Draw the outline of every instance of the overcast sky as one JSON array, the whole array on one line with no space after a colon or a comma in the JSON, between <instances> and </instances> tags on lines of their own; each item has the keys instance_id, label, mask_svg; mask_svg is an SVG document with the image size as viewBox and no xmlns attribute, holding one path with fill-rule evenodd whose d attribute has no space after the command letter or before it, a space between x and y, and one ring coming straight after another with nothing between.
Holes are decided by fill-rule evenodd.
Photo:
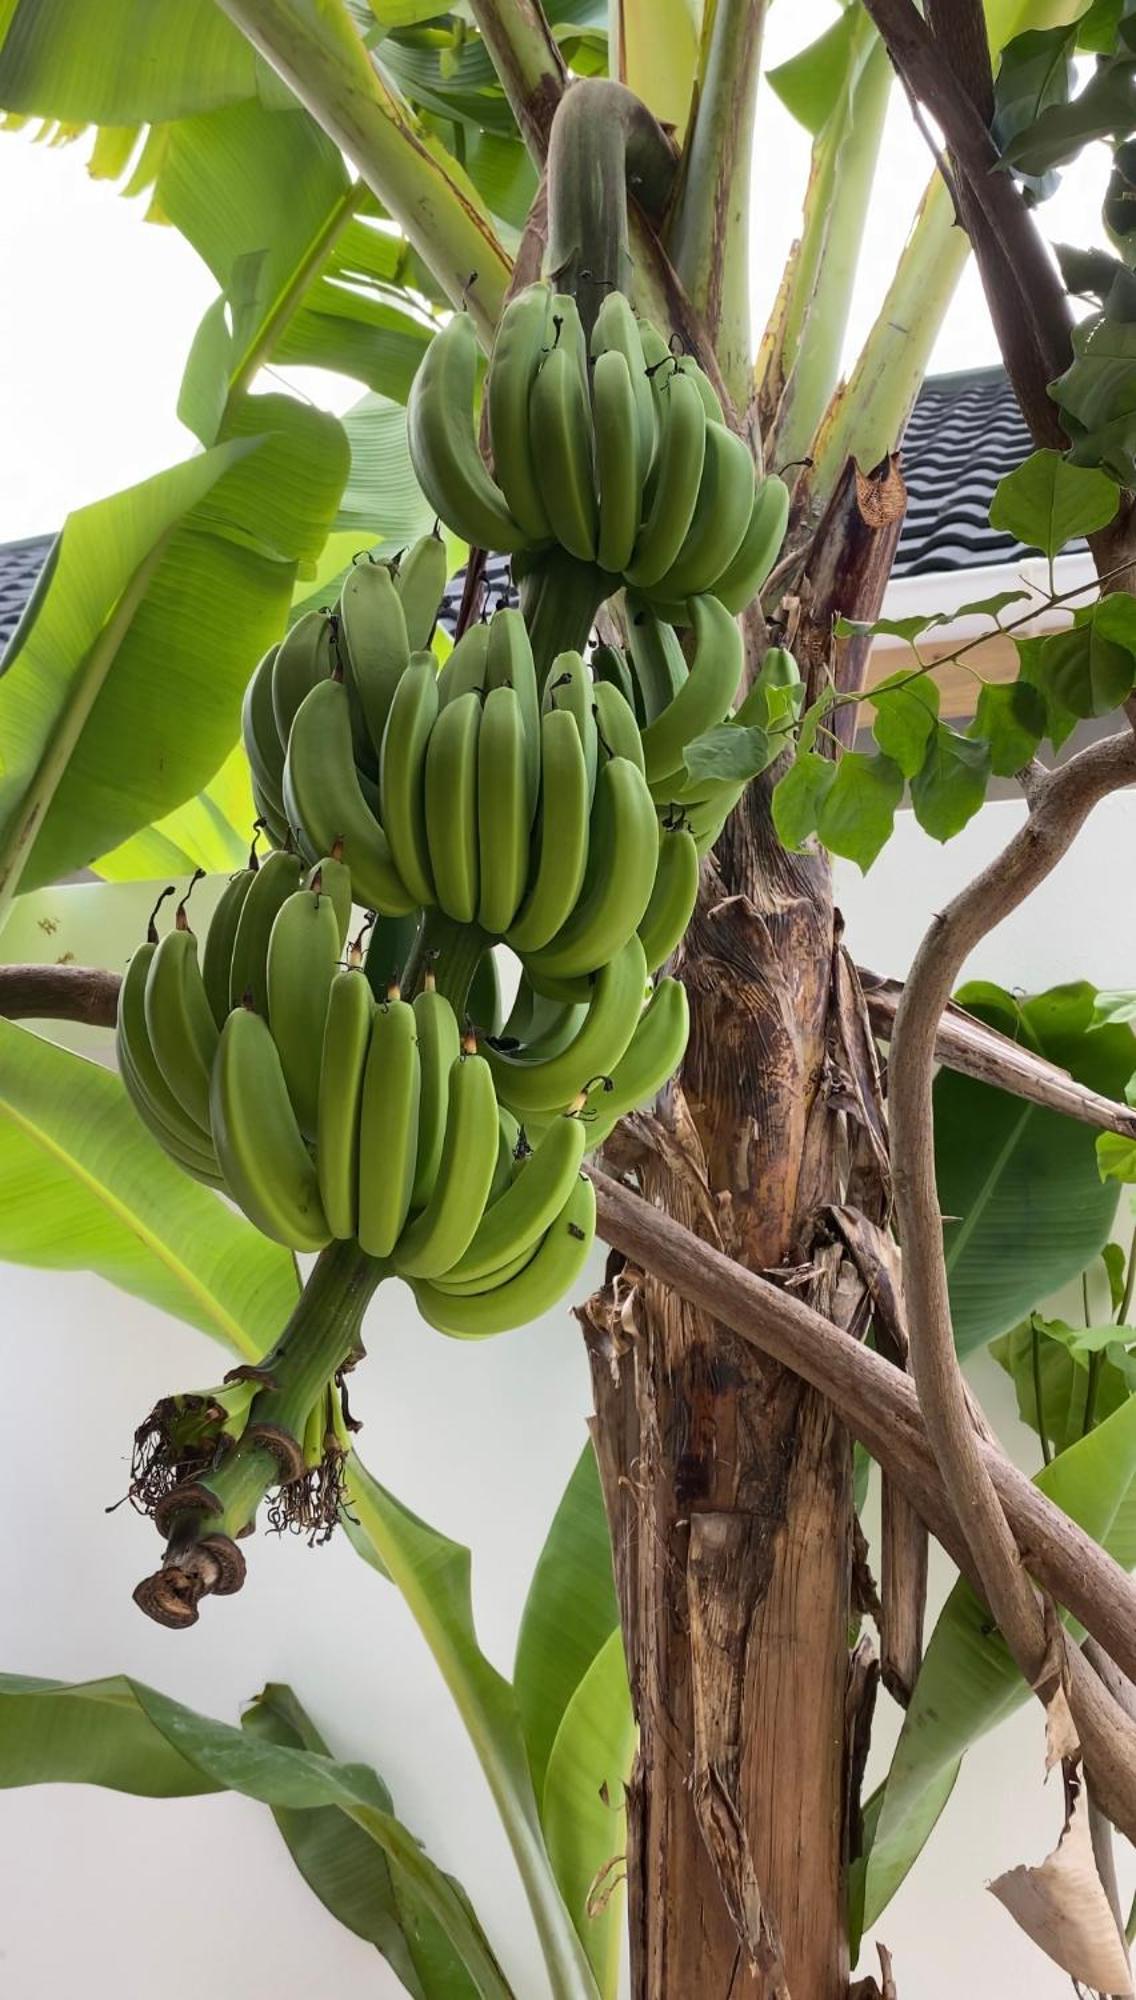
<instances>
[{"instance_id":1,"label":"overcast sky","mask_svg":"<svg viewBox=\"0 0 1136 2000\"><path fill-rule=\"evenodd\" d=\"M187 456L195 444L175 418L178 387L192 333L216 291L212 278L176 231L143 222L144 200L126 201L110 186L87 178L86 139L53 151L16 134L0 134L0 459L0 541L55 529L67 511ZM895 90L849 332L851 354L870 324L905 238L930 165L927 148ZM760 327L797 224L808 155L808 139L767 92L759 121L755 214L755 299ZM968 267L932 360L937 371L975 366L998 358L980 289ZM1102 155L1069 176L1057 197L1041 211L1047 233L1060 240L1098 240L1104 161ZM829 0L798 0L771 13L766 47L771 66L798 48L835 18ZM341 410L359 393L358 386L306 371L292 371L327 406Z\"/></svg>"}]
</instances>

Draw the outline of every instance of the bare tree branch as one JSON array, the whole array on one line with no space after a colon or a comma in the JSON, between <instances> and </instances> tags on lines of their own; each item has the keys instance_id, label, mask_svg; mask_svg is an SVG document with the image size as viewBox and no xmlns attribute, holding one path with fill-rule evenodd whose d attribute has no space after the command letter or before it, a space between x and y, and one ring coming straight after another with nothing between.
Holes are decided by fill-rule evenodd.
<instances>
[{"instance_id":1,"label":"bare tree branch","mask_svg":"<svg viewBox=\"0 0 1136 2000\"><path fill-rule=\"evenodd\" d=\"M890 1067L889 1108L893 1180L903 1254L912 1365L926 1428L956 1519L963 1523L985 1598L1028 1684L1050 1694L1063 1681L1101 1805L1113 1816L1108 1793L1118 1784L1136 1795L1136 1767L1110 1769L1109 1730L1118 1731L1114 1703L1080 1653L1055 1637L1043 1613L985 1459L954 1346L942 1230L935 1179L932 1086L938 1025L963 963L982 938L1027 898L1062 858L1096 802L1136 780L1136 738L1128 730L1084 750L1039 785L1031 798L1029 819L997 858L935 920L915 959L896 1012ZM1120 1808L1127 1824L1131 1805Z\"/></svg>"},{"instance_id":2,"label":"bare tree branch","mask_svg":"<svg viewBox=\"0 0 1136 2000\"><path fill-rule=\"evenodd\" d=\"M865 0L904 87L933 117L943 132L955 169L953 188L963 223L972 240L989 305L1016 394L1036 443L1061 443L1062 435L1055 407L1046 394L1047 384L1069 364L1071 315L1065 290L1018 187L1002 169L989 126L987 77L978 72L968 26L969 0L961 21L955 0L937 10L940 18L952 16L952 26L941 41L910 0Z\"/></svg>"},{"instance_id":3,"label":"bare tree branch","mask_svg":"<svg viewBox=\"0 0 1136 2000\"><path fill-rule=\"evenodd\" d=\"M64 1019L101 1027L115 1026L120 976L102 969L59 964L48 965L14 964L0 967L0 1018Z\"/></svg>"},{"instance_id":4,"label":"bare tree branch","mask_svg":"<svg viewBox=\"0 0 1136 2000\"><path fill-rule=\"evenodd\" d=\"M1096 1128L1136 1139L1136 1109L1109 1099L1075 1081L1067 1072L1038 1056L951 1002L942 1014L936 1033L935 1060L944 1066ZM858 968L873 1028L882 1039L890 1041L903 988L902 982Z\"/></svg>"}]
</instances>

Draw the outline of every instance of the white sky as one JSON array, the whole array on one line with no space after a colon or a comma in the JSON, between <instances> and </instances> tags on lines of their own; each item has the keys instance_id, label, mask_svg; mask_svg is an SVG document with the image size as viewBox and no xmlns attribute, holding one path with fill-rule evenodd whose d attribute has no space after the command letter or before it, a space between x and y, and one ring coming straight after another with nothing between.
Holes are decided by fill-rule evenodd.
<instances>
[{"instance_id":1,"label":"white sky","mask_svg":"<svg viewBox=\"0 0 1136 2000\"><path fill-rule=\"evenodd\" d=\"M0 520L0 541L54 530L69 509L121 488L189 454L196 446L175 416L178 388L192 333L216 291L212 278L176 231L143 223L144 201L125 202L111 186L87 178L84 140L53 151L17 135L0 134ZM850 354L872 321L931 166L926 146L895 89L850 326ZM763 317L797 224L809 150L807 137L767 92L760 114L754 227L758 304ZM998 357L974 268L969 266L933 356L934 371L980 365ZM1041 214L1046 233L1060 240L1098 241L1105 158L1078 167ZM801 47L835 17L830 0L796 0L793 7L772 9L766 44L770 67ZM291 371L321 402L340 411L360 393L358 386L308 371Z\"/></svg>"}]
</instances>

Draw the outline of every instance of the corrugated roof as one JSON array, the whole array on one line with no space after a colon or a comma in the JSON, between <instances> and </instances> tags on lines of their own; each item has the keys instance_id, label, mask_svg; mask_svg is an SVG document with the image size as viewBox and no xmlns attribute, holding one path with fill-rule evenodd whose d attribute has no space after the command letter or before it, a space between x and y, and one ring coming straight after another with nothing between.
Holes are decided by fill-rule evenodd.
<instances>
[{"instance_id":1,"label":"corrugated roof","mask_svg":"<svg viewBox=\"0 0 1136 2000\"><path fill-rule=\"evenodd\" d=\"M1013 562L1026 553L1021 544L989 527L989 503L998 481L1028 455L1032 444L1003 368L991 368L930 378L922 387L903 442L903 467L910 497L893 572L896 576L916 576ZM54 538L43 535L0 546L0 647L7 643ZM513 594L506 558L494 558L486 565L490 601L511 601ZM448 591L442 620L452 629L461 600L462 576L457 576Z\"/></svg>"}]
</instances>

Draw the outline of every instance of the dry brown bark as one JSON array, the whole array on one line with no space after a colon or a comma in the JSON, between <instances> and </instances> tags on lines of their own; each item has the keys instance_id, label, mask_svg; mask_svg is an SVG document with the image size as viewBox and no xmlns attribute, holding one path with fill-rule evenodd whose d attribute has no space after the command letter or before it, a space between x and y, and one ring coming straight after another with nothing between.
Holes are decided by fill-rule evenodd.
<instances>
[{"instance_id":1,"label":"dry brown bark","mask_svg":"<svg viewBox=\"0 0 1136 2000\"><path fill-rule=\"evenodd\" d=\"M596 1442L612 1527L625 1640L641 1740L629 1796L629 1897L634 2000L681 2000L707 1993L743 2000L845 2000L849 1973L844 1913L852 1500L849 1435L822 1396L648 1274L637 1292L609 1285L582 1313L593 1368ZM882 1121L862 996L840 948L827 861L782 850L768 820L769 785L756 785L719 844L679 966L692 1004L692 1035L680 1085L635 1163L645 1197L753 1270L795 1269L801 1295L836 1322L860 1332L869 1307L866 1286L825 1215L846 1198L883 1215ZM833 670L844 686L861 670L856 654L830 658L832 610L870 618L878 608L902 514L902 486L889 466L876 483L847 478L825 524L817 577L800 592L794 643L808 678Z\"/></svg>"}]
</instances>

